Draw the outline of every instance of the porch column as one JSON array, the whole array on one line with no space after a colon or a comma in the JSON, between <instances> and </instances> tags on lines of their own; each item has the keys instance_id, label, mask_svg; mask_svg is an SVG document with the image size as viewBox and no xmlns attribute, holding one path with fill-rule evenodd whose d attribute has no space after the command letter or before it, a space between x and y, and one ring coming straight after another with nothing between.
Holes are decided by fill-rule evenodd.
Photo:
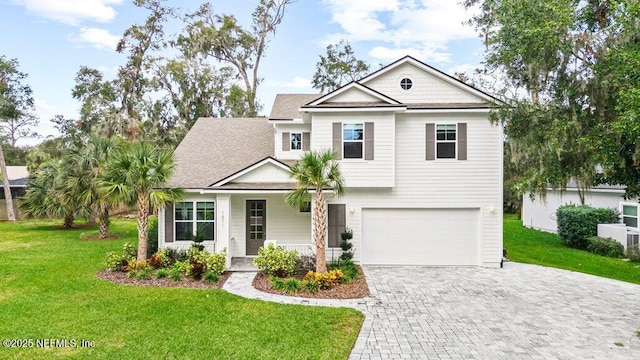
<instances>
[{"instance_id":1,"label":"porch column","mask_svg":"<svg viewBox=\"0 0 640 360\"><path fill-rule=\"evenodd\" d=\"M226 248L226 263L227 269L231 264L230 233L230 194L217 194L216 203L216 251L219 252Z\"/></svg>"}]
</instances>

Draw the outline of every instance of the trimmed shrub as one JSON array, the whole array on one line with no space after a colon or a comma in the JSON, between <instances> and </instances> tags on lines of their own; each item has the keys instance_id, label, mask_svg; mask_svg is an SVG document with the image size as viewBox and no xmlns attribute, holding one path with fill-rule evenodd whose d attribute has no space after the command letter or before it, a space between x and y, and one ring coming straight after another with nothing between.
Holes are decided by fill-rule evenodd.
<instances>
[{"instance_id":1,"label":"trimmed shrub","mask_svg":"<svg viewBox=\"0 0 640 360\"><path fill-rule=\"evenodd\" d=\"M184 273L179 267L172 267L169 271L169 278L174 281L181 281Z\"/></svg>"},{"instance_id":2,"label":"trimmed shrub","mask_svg":"<svg viewBox=\"0 0 640 360\"><path fill-rule=\"evenodd\" d=\"M206 261L209 272L212 272L219 276L225 272L226 266L226 249L224 249L218 253L214 253L209 256Z\"/></svg>"},{"instance_id":3,"label":"trimmed shrub","mask_svg":"<svg viewBox=\"0 0 640 360\"><path fill-rule=\"evenodd\" d=\"M346 284L350 283L358 278L358 269L356 264L352 261L339 261L337 262L333 262L328 265L329 270L339 269L342 273L341 283Z\"/></svg>"},{"instance_id":4,"label":"trimmed shrub","mask_svg":"<svg viewBox=\"0 0 640 360\"><path fill-rule=\"evenodd\" d=\"M306 281L316 281L320 289L328 289L334 286L340 285L342 277L343 276L342 271L338 269L334 269L325 273L318 273L310 271L306 274L303 280Z\"/></svg>"},{"instance_id":5,"label":"trimmed shrub","mask_svg":"<svg viewBox=\"0 0 640 360\"><path fill-rule=\"evenodd\" d=\"M107 269L114 271L128 271L128 267L129 263L135 259L136 255L136 250L131 243L126 242L123 246L123 249L121 255L114 252L107 252L105 262L107 266Z\"/></svg>"},{"instance_id":6,"label":"trimmed shrub","mask_svg":"<svg viewBox=\"0 0 640 360\"><path fill-rule=\"evenodd\" d=\"M128 264L128 260L121 255L114 252L107 252L105 262L108 269L112 271L125 271Z\"/></svg>"},{"instance_id":7,"label":"trimmed shrub","mask_svg":"<svg viewBox=\"0 0 640 360\"><path fill-rule=\"evenodd\" d=\"M148 228L147 249L147 258L158 251L158 220L156 216L150 219Z\"/></svg>"},{"instance_id":8,"label":"trimmed shrub","mask_svg":"<svg viewBox=\"0 0 640 360\"><path fill-rule=\"evenodd\" d=\"M299 291L300 287L300 281L294 278L290 278L285 280L283 286L283 290L285 294L295 294Z\"/></svg>"},{"instance_id":9,"label":"trimmed shrub","mask_svg":"<svg viewBox=\"0 0 640 360\"><path fill-rule=\"evenodd\" d=\"M304 291L311 293L317 293L319 290L319 286L318 282L314 279L306 279L308 280L303 280L300 285L301 289Z\"/></svg>"},{"instance_id":10,"label":"trimmed shrub","mask_svg":"<svg viewBox=\"0 0 640 360\"><path fill-rule=\"evenodd\" d=\"M258 255L253 261L255 266L267 275L271 276L284 277L292 275L295 271L297 258L297 252L294 250L288 250L269 244L268 248L262 247L258 249Z\"/></svg>"},{"instance_id":11,"label":"trimmed shrub","mask_svg":"<svg viewBox=\"0 0 640 360\"><path fill-rule=\"evenodd\" d=\"M624 256L624 246L620 243L610 238L603 238L595 236L587 238L587 251L598 255L615 258L620 258Z\"/></svg>"},{"instance_id":12,"label":"trimmed shrub","mask_svg":"<svg viewBox=\"0 0 640 360\"><path fill-rule=\"evenodd\" d=\"M210 283L214 284L218 282L220 277L218 276L220 275L213 271L209 271L205 274L204 279L205 281Z\"/></svg>"},{"instance_id":13,"label":"trimmed shrub","mask_svg":"<svg viewBox=\"0 0 640 360\"><path fill-rule=\"evenodd\" d=\"M126 271L131 272L145 269L149 267L149 264L145 261L144 260L139 262L135 259L131 259L128 264L126 270Z\"/></svg>"},{"instance_id":14,"label":"trimmed shrub","mask_svg":"<svg viewBox=\"0 0 640 360\"><path fill-rule=\"evenodd\" d=\"M135 271L136 275L136 278L142 280L150 280L153 274L153 269L150 267L146 267Z\"/></svg>"},{"instance_id":15,"label":"trimmed shrub","mask_svg":"<svg viewBox=\"0 0 640 360\"><path fill-rule=\"evenodd\" d=\"M558 208L556 212L558 228L558 234L567 246L584 250L587 248L587 238L597 235L597 224L610 223L618 223L618 216L613 209L601 208L595 208L588 206L565 205Z\"/></svg>"},{"instance_id":16,"label":"trimmed shrub","mask_svg":"<svg viewBox=\"0 0 640 360\"><path fill-rule=\"evenodd\" d=\"M127 259L136 258L137 254L137 250L135 246L134 248L134 245L128 242L127 242L123 244L123 256L127 258Z\"/></svg>"},{"instance_id":17,"label":"trimmed shrub","mask_svg":"<svg viewBox=\"0 0 640 360\"><path fill-rule=\"evenodd\" d=\"M162 252L158 252L151 255L150 260L149 258L149 263L154 269L158 269L166 267L169 265L169 259L166 254Z\"/></svg>"},{"instance_id":18,"label":"trimmed shrub","mask_svg":"<svg viewBox=\"0 0 640 360\"><path fill-rule=\"evenodd\" d=\"M169 269L165 268L160 268L156 273L156 277L159 279L166 278L169 274Z\"/></svg>"},{"instance_id":19,"label":"trimmed shrub","mask_svg":"<svg viewBox=\"0 0 640 360\"><path fill-rule=\"evenodd\" d=\"M207 269L206 260L201 258L202 257L191 257L190 261L190 265L188 273L193 279L198 280L202 279L203 274L205 273Z\"/></svg>"},{"instance_id":20,"label":"trimmed shrub","mask_svg":"<svg viewBox=\"0 0 640 360\"><path fill-rule=\"evenodd\" d=\"M637 244L633 246L628 248L626 256L630 261L635 262L640 262L640 248Z\"/></svg>"}]
</instances>

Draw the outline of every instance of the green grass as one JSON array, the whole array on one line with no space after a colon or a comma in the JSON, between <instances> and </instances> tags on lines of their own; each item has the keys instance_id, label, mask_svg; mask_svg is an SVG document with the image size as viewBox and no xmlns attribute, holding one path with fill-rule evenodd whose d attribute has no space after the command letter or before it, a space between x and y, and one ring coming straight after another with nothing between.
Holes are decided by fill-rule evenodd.
<instances>
[{"instance_id":1,"label":"green grass","mask_svg":"<svg viewBox=\"0 0 640 360\"><path fill-rule=\"evenodd\" d=\"M365 316L355 310L278 304L246 299L218 290L139 287L118 285L97 278L95 274L105 267L104 256L107 251L120 251L124 242L136 240L136 221L117 220L112 222L111 230L123 236L115 241L84 241L79 239L80 234L93 229L65 230L51 229L58 223L33 221L13 223L0 223L0 339L74 339L77 343L77 348L0 348L0 358L23 358L38 359L61 358L112 359L219 359L346 359L354 343ZM94 348L80 348L80 340L94 341Z\"/></svg>"},{"instance_id":2,"label":"green grass","mask_svg":"<svg viewBox=\"0 0 640 360\"><path fill-rule=\"evenodd\" d=\"M508 252L508 258L512 261L534 264L564 269L640 284L640 264L617 259L600 256L584 251L566 247L558 235L523 227L521 221L511 214L507 214L504 218L504 246Z\"/></svg>"}]
</instances>

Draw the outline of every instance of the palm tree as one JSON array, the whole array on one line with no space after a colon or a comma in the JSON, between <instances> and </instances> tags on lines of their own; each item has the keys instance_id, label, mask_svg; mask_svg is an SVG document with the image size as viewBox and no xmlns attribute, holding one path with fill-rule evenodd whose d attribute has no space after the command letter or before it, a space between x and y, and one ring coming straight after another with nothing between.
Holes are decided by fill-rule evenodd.
<instances>
[{"instance_id":1,"label":"palm tree","mask_svg":"<svg viewBox=\"0 0 640 360\"><path fill-rule=\"evenodd\" d=\"M138 243L137 260L142 261L147 259L148 221L151 206L155 208L177 200L181 199L184 193L182 189L168 188L161 188L168 180L174 171L173 152L169 150L161 150L146 142L133 142L124 144L113 153L105 169L104 180L101 187L104 194L109 198L112 203L124 203L137 206L138 236Z\"/></svg>"},{"instance_id":2,"label":"palm tree","mask_svg":"<svg viewBox=\"0 0 640 360\"><path fill-rule=\"evenodd\" d=\"M66 184L70 189L77 189L77 196L81 205L90 209L91 214L98 216L99 230L99 239L106 239L109 235L109 228L108 230L110 205L101 190L102 177L104 174L106 165L111 155L116 149L119 143L118 138L108 138L95 135L91 135L85 145L80 148L71 149L70 155L66 157L69 167L73 167L77 171L70 172L67 177Z\"/></svg>"},{"instance_id":3,"label":"palm tree","mask_svg":"<svg viewBox=\"0 0 640 360\"><path fill-rule=\"evenodd\" d=\"M20 199L20 207L26 217L32 217L40 218L55 217L63 217L64 221L63 225L66 229L72 227L76 215L82 210L78 203L77 188L67 187L66 177L75 171L73 168L66 166L61 162L56 160L49 160L41 165L37 170L31 173L28 182L27 191L24 198Z\"/></svg>"},{"instance_id":4,"label":"palm tree","mask_svg":"<svg viewBox=\"0 0 640 360\"><path fill-rule=\"evenodd\" d=\"M310 188L315 190L315 195L313 211L313 238L316 245L316 272L326 272L327 270L325 247L325 241L327 230L327 212L325 207L324 190L332 190L336 196L340 196L344 193L343 184L343 178L337 162L335 153L330 150L322 152L306 152L303 156L301 160L291 167L291 177L297 181L296 188L286 195L285 199L288 205L295 208L299 208L304 205L309 203L311 196L309 192Z\"/></svg>"}]
</instances>

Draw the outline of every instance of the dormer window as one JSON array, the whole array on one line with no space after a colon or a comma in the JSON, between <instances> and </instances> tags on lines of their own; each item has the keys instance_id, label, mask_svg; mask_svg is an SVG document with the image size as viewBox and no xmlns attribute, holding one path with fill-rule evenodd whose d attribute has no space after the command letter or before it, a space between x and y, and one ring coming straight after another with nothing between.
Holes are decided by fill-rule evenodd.
<instances>
[{"instance_id":1,"label":"dormer window","mask_svg":"<svg viewBox=\"0 0 640 360\"><path fill-rule=\"evenodd\" d=\"M400 83L401 88L406 91L406 90L410 90L412 87L412 80L408 78L403 78Z\"/></svg>"}]
</instances>

